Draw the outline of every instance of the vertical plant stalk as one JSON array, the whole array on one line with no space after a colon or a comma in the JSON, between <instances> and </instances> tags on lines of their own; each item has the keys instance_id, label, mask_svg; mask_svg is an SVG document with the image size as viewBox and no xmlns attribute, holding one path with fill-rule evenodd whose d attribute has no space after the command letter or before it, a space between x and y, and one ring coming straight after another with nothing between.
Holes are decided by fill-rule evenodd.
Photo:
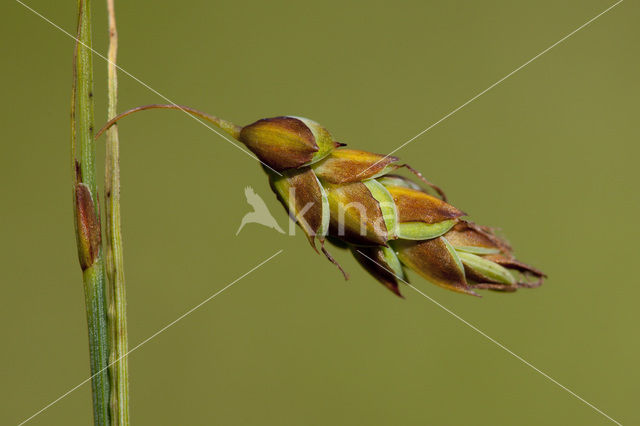
<instances>
[{"instance_id":1,"label":"vertical plant stalk","mask_svg":"<svg viewBox=\"0 0 640 426\"><path fill-rule=\"evenodd\" d=\"M107 131L105 184L106 216L106 267L110 293L109 308L109 326L111 338L110 364L111 392L111 418L113 425L124 426L129 426L128 360L126 355L128 350L128 343L126 317L126 295L123 259L121 224L120 197L119 140L117 126L113 126ZM107 0L109 28L108 73L108 119L115 117L117 113L117 70L116 66L118 43L114 0Z\"/></svg>"},{"instance_id":2,"label":"vertical plant stalk","mask_svg":"<svg viewBox=\"0 0 640 426\"><path fill-rule=\"evenodd\" d=\"M76 46L74 56L71 117L71 150L74 179L74 209L78 252L83 278L89 341L94 423L101 426L109 426L109 396L108 357L109 353L108 342L107 313L105 275L102 257L101 242L100 210L97 190L95 164L95 144L93 136L94 126L92 43L91 30L91 8L89 0L78 0L78 26Z\"/></svg>"}]
</instances>

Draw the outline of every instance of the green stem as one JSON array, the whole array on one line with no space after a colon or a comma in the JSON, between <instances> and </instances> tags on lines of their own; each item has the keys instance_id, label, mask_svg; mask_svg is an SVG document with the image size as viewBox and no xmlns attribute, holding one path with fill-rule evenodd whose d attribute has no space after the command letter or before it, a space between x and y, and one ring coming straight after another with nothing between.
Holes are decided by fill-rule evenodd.
<instances>
[{"instance_id":1,"label":"green stem","mask_svg":"<svg viewBox=\"0 0 640 426\"><path fill-rule=\"evenodd\" d=\"M126 295L123 259L121 224L120 199L119 140L117 126L113 126L107 132L105 167L106 233L106 263L110 294L109 313L109 326L111 338L110 364L111 390L111 417L113 425L124 426L129 426L128 361L126 356L128 351L128 344L126 318ZM108 111L108 119L115 117L117 110L117 67L116 67L118 40L115 16L114 0L107 0L107 4L109 20Z\"/></svg>"},{"instance_id":2,"label":"green stem","mask_svg":"<svg viewBox=\"0 0 640 426\"><path fill-rule=\"evenodd\" d=\"M91 21L91 9L90 0L78 0L78 12L80 16L79 32L77 37L79 41L77 59L77 133L80 146L80 161L82 176L82 180L90 189L95 202L97 191L95 167L95 161L96 147L92 140L94 120L93 77Z\"/></svg>"},{"instance_id":3,"label":"green stem","mask_svg":"<svg viewBox=\"0 0 640 426\"><path fill-rule=\"evenodd\" d=\"M91 44L91 9L89 0L78 0L78 28L76 48L74 59L74 78L72 90L71 144L74 173L74 211L76 219L76 233L80 263L82 267L89 341L94 419L95 425L110 426L109 413L108 340L105 274L101 251L100 216L97 192L95 165L95 145L93 135L94 116L93 101L93 74Z\"/></svg>"},{"instance_id":4,"label":"green stem","mask_svg":"<svg viewBox=\"0 0 640 426\"><path fill-rule=\"evenodd\" d=\"M85 296L85 302L87 313L87 320L89 332L90 361L92 378L92 386L94 421L95 425L105 426L110 425L109 406L108 344L105 286L103 262L100 258L94 265L83 272Z\"/></svg>"}]
</instances>

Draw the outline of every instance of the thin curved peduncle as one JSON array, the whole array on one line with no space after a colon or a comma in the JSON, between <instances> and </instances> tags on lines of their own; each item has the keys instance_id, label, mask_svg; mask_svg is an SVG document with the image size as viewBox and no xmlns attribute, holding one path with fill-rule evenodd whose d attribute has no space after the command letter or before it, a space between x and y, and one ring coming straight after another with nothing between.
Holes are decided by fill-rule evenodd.
<instances>
[{"instance_id":1,"label":"thin curved peduncle","mask_svg":"<svg viewBox=\"0 0 640 426\"><path fill-rule=\"evenodd\" d=\"M130 109L116 116L107 122L97 133L95 137L97 139L109 128L115 124L121 119L137 112L152 109L168 109L179 110L201 118L213 124L230 135L235 139L238 139L242 127L236 125L231 122L184 105L168 104L151 104Z\"/></svg>"}]
</instances>

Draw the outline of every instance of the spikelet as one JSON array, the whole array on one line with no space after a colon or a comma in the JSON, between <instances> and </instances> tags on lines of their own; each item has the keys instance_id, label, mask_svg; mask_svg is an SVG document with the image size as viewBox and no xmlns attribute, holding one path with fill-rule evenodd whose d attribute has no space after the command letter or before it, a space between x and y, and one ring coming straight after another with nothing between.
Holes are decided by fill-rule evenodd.
<instances>
[{"instance_id":1,"label":"spikelet","mask_svg":"<svg viewBox=\"0 0 640 426\"><path fill-rule=\"evenodd\" d=\"M347 148L335 140L329 131L314 121L302 117L286 116L263 119L242 127L187 107L174 105L150 105L125 112L107 123L98 135L121 118L137 111L154 108L179 109L206 119L227 132L254 153L265 167L271 187L291 217L300 226L314 249L318 249L348 277L326 248L327 243L343 248L349 248L358 262L376 279L401 298L400 283L408 281L405 268L411 269L432 283L455 292L474 295L478 289L512 292L522 287L532 288L540 285L545 276L542 272L516 260L510 246L491 229L462 219L467 214L448 203L442 190L428 181L418 172L395 157ZM395 173L404 167L418 178L419 183Z\"/></svg>"}]
</instances>

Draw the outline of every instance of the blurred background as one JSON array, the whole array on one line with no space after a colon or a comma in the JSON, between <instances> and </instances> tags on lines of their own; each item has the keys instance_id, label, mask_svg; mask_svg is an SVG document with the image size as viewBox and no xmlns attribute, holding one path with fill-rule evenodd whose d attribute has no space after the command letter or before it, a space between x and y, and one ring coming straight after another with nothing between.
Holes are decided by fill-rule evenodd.
<instances>
[{"instance_id":1,"label":"blurred background","mask_svg":"<svg viewBox=\"0 0 640 426\"><path fill-rule=\"evenodd\" d=\"M132 423L139 425L525 425L610 424L608 420L411 289L405 288L406 301L395 297L361 270L347 252L334 252L352 278L346 283L335 267L312 251L302 233L293 238L254 224L234 236L243 215L249 211L243 188L251 186L263 197L283 228L289 225L257 162L180 112L150 111L120 124L123 214L130 346L137 344L280 249L284 252L130 356ZM640 207L638 158L639 34L640 7L628 0L396 153L446 190L452 201L479 223L501 227L520 259L544 270L551 277L541 288L509 294L485 293L482 299L450 293L411 274L413 284L620 422L640 424L634 401L640 391L637 264ZM274 115L289 114L311 117L352 147L382 153L389 152L611 5L613 1L357 2L162 1L117 3L121 66L170 99L243 124ZM69 103L73 41L15 1L0 5L5 23L0 27L3 141L0 153L0 257L2 290L0 372L0 424L17 424L89 376L83 293L73 231L69 153ZM31 421L33 425L89 424L92 418L88 383ZM76 1L27 0L27 4L69 32L74 32ZM124 74L120 74L120 109L165 101ZM106 62L95 56L97 126L106 118ZM106 4L94 2L94 49L107 54ZM104 138L99 149L99 176L103 175Z\"/></svg>"}]
</instances>

